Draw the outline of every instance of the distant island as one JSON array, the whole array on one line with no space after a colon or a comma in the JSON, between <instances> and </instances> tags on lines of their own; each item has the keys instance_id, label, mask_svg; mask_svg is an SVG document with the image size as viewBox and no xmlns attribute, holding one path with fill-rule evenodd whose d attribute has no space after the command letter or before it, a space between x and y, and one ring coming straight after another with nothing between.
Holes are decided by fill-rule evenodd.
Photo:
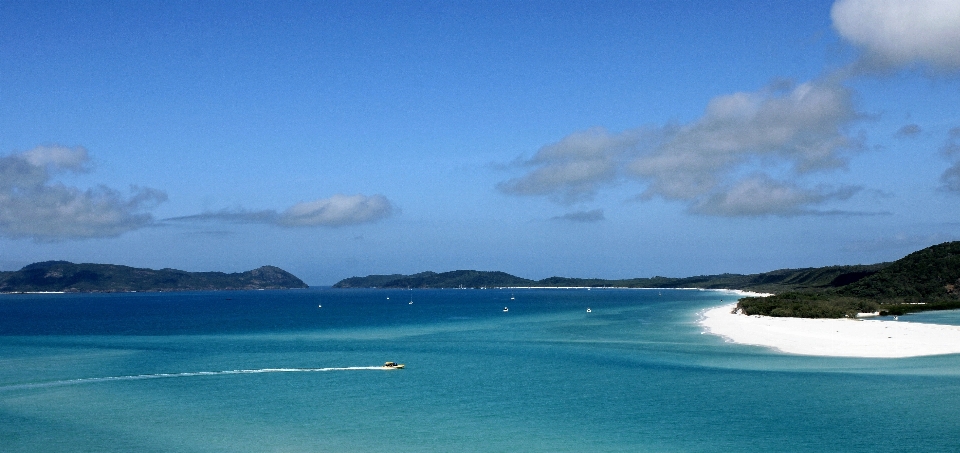
<instances>
[{"instance_id":1,"label":"distant island","mask_svg":"<svg viewBox=\"0 0 960 453\"><path fill-rule=\"evenodd\" d=\"M266 266L240 273L204 272L190 272L173 269L156 270L109 264L76 264L66 261L46 261L28 265L17 271L0 272L0 293L57 292L120 292L246 290L308 288L307 284L292 274L274 266Z\"/></svg>"},{"instance_id":2,"label":"distant island","mask_svg":"<svg viewBox=\"0 0 960 453\"><path fill-rule=\"evenodd\" d=\"M673 288L734 289L772 293L796 290L838 288L878 272L890 263L870 265L833 266L818 268L784 269L758 274L724 274L677 278L657 276L650 278L616 279L552 277L539 280L531 280L496 271L460 270L442 273L426 272L410 275L397 274L347 278L335 283L334 288L416 288L420 289L461 288L473 289L486 288L521 287L554 288L562 287Z\"/></svg>"},{"instance_id":3,"label":"distant island","mask_svg":"<svg viewBox=\"0 0 960 453\"><path fill-rule=\"evenodd\" d=\"M830 318L854 317L860 313L872 313L896 315L912 312L960 308L960 242L948 242L921 250L895 262L866 265L831 266L816 268L784 269L758 274L724 274L679 278L660 277L625 279L594 279L554 277L538 280L526 279L502 272L463 270L439 273L425 272L411 275L393 274L346 278L335 284L334 288L471 288L535 287L542 288L574 287L669 288L733 289L774 294L769 297L747 297L740 300L737 307L742 313L781 317Z\"/></svg>"}]
</instances>

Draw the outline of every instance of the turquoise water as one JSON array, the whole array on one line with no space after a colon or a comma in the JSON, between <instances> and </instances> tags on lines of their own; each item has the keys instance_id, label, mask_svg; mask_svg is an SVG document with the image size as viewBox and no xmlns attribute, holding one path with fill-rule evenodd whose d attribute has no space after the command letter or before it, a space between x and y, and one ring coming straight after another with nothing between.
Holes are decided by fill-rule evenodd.
<instances>
[{"instance_id":1,"label":"turquoise water","mask_svg":"<svg viewBox=\"0 0 960 453\"><path fill-rule=\"evenodd\" d=\"M190 452L276 451L281 452L361 452L416 451L524 452L955 451L960 442L960 355L902 359L850 359L788 356L756 347L729 344L699 330L697 312L734 297L722 292L673 290L341 290L317 289L282 291L76 295L5 295L0 298L0 450L7 452L95 451ZM956 313L912 315L925 322L956 321ZM386 371L375 367L388 360L406 363L407 369Z\"/></svg>"}]
</instances>

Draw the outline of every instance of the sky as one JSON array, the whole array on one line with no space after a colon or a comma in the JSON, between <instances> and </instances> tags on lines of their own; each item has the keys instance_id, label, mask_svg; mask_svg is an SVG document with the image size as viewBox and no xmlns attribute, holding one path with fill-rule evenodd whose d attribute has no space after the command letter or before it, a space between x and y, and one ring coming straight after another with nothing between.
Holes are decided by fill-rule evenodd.
<instances>
[{"instance_id":1,"label":"sky","mask_svg":"<svg viewBox=\"0 0 960 453\"><path fill-rule=\"evenodd\" d=\"M121 2L0 1L0 270L15 270L33 262L51 260L235 273L266 265L278 266L317 286L353 276L465 269L498 270L535 280L552 276L615 278L764 272L777 269L891 261L930 245L960 239L960 2L951 0L496 2Z\"/></svg>"}]
</instances>

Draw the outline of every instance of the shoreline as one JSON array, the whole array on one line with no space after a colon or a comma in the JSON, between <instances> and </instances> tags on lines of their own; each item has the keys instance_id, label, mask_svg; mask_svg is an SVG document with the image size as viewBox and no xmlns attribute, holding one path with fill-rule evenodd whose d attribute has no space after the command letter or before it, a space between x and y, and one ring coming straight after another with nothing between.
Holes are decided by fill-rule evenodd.
<instances>
[{"instance_id":1,"label":"shoreline","mask_svg":"<svg viewBox=\"0 0 960 453\"><path fill-rule=\"evenodd\" d=\"M787 354L815 356L875 358L901 358L960 353L960 326L918 323L902 321L794 318L781 318L756 315L752 316L733 314L736 302L702 310L698 323L706 333L723 337L727 342L765 347Z\"/></svg>"}]
</instances>

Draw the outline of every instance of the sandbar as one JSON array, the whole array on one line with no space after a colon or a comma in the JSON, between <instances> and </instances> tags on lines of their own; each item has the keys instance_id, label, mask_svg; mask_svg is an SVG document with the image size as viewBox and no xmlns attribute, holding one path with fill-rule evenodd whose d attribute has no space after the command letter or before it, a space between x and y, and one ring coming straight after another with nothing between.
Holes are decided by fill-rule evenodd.
<instances>
[{"instance_id":1,"label":"sandbar","mask_svg":"<svg viewBox=\"0 0 960 453\"><path fill-rule=\"evenodd\" d=\"M960 353L960 326L944 325L898 321L838 319L808 319L742 315L733 313L736 303L708 309L702 312L699 323L707 333L721 336L733 343L768 347L784 353L802 355L844 357L885 358L897 358Z\"/></svg>"}]
</instances>

